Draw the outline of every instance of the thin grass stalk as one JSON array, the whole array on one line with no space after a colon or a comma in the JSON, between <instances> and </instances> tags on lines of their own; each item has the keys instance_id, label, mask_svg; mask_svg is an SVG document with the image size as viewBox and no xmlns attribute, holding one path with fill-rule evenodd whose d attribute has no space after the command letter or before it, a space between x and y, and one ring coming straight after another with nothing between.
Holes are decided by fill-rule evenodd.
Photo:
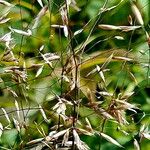
<instances>
[{"instance_id":1,"label":"thin grass stalk","mask_svg":"<svg viewBox=\"0 0 150 150\"><path fill-rule=\"evenodd\" d=\"M72 39L73 39L71 31L69 26L67 25L69 24L66 25L68 29L69 34L68 32L68 41L70 41L69 47L71 51L73 56L73 60L75 65L75 84L74 82L75 86L75 97L73 103L73 115L72 113L73 117L72 126L72 131L73 131L76 125L75 123L76 121L76 116L77 118L76 113L76 103L78 99L79 95L77 81L78 83L78 64L76 58L75 50L73 48L73 43ZM72 150L75 150L75 140L73 132L72 133L72 139L73 137L72 144ZM66 10L67 10L68 10L67 7L68 7L67 4L67 0L65 0L65 4ZM69 22L69 15L67 11L67 16Z\"/></svg>"},{"instance_id":2,"label":"thin grass stalk","mask_svg":"<svg viewBox=\"0 0 150 150\"><path fill-rule=\"evenodd\" d=\"M103 13L104 12L99 13L98 11L98 15L95 22L93 24L89 32L88 36L83 44L84 45L80 45L82 46L78 49L81 50L81 57L83 55L85 47L86 47L86 44L89 39L91 36L97 24L100 20ZM102 8L104 9L106 6L108 2L108 0L105 0L105 1ZM99 10L100 10L100 9L99 8Z\"/></svg>"}]
</instances>

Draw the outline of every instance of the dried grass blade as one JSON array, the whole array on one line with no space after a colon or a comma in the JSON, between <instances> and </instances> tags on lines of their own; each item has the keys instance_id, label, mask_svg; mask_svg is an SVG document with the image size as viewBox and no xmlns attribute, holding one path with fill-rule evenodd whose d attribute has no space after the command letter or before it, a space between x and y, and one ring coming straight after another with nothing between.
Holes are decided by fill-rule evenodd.
<instances>
[{"instance_id":1,"label":"dried grass blade","mask_svg":"<svg viewBox=\"0 0 150 150\"><path fill-rule=\"evenodd\" d=\"M0 38L0 42L5 42L6 47L9 49L10 49L10 43L13 39L11 37L11 32L10 32L8 33L7 33L1 37Z\"/></svg>"},{"instance_id":2,"label":"dried grass blade","mask_svg":"<svg viewBox=\"0 0 150 150\"><path fill-rule=\"evenodd\" d=\"M1 37L0 36L0 41L4 42L11 41L12 40L11 36L11 32L7 33Z\"/></svg>"},{"instance_id":3,"label":"dried grass blade","mask_svg":"<svg viewBox=\"0 0 150 150\"><path fill-rule=\"evenodd\" d=\"M19 111L20 113L20 111L18 102L15 100L15 105L17 112L16 110L18 118L20 121L21 119Z\"/></svg>"},{"instance_id":4,"label":"dried grass blade","mask_svg":"<svg viewBox=\"0 0 150 150\"><path fill-rule=\"evenodd\" d=\"M122 31L127 32L135 30L141 28L141 26L118 26L120 27Z\"/></svg>"},{"instance_id":5,"label":"dried grass blade","mask_svg":"<svg viewBox=\"0 0 150 150\"><path fill-rule=\"evenodd\" d=\"M65 134L68 130L68 129L64 130L63 130L53 135L52 137L56 139Z\"/></svg>"},{"instance_id":6,"label":"dried grass blade","mask_svg":"<svg viewBox=\"0 0 150 150\"><path fill-rule=\"evenodd\" d=\"M137 86L138 84L138 82L136 78L133 73L129 72L129 74L131 78L135 83Z\"/></svg>"},{"instance_id":7,"label":"dried grass blade","mask_svg":"<svg viewBox=\"0 0 150 150\"><path fill-rule=\"evenodd\" d=\"M63 27L65 37L68 37L69 34L68 29L68 28L65 24L64 29Z\"/></svg>"},{"instance_id":8,"label":"dried grass blade","mask_svg":"<svg viewBox=\"0 0 150 150\"><path fill-rule=\"evenodd\" d=\"M2 61L9 62L16 62L17 64L18 61L15 57L12 51L11 50L7 50L4 54L2 58Z\"/></svg>"},{"instance_id":9,"label":"dried grass blade","mask_svg":"<svg viewBox=\"0 0 150 150\"><path fill-rule=\"evenodd\" d=\"M69 135L69 128L64 135L62 142L62 147L63 145L66 146L67 141L68 143Z\"/></svg>"},{"instance_id":10,"label":"dried grass blade","mask_svg":"<svg viewBox=\"0 0 150 150\"><path fill-rule=\"evenodd\" d=\"M100 10L100 13L103 12L109 11L116 8L117 7L125 0L120 0L120 2L118 4L111 7L107 8L102 7Z\"/></svg>"},{"instance_id":11,"label":"dried grass blade","mask_svg":"<svg viewBox=\"0 0 150 150\"><path fill-rule=\"evenodd\" d=\"M88 118L86 116L85 120L88 126L91 130L92 131L93 130L90 122Z\"/></svg>"},{"instance_id":12,"label":"dried grass blade","mask_svg":"<svg viewBox=\"0 0 150 150\"><path fill-rule=\"evenodd\" d=\"M15 29L14 29L10 27L8 28L13 32L15 32L22 35L27 36L31 36L32 35L32 31L29 29L26 31Z\"/></svg>"},{"instance_id":13,"label":"dried grass blade","mask_svg":"<svg viewBox=\"0 0 150 150\"><path fill-rule=\"evenodd\" d=\"M40 5L42 8L43 6L42 0L37 0L37 1Z\"/></svg>"},{"instance_id":14,"label":"dried grass blade","mask_svg":"<svg viewBox=\"0 0 150 150\"><path fill-rule=\"evenodd\" d=\"M133 25L133 20L131 15L128 16L128 21L130 25Z\"/></svg>"},{"instance_id":15,"label":"dried grass blade","mask_svg":"<svg viewBox=\"0 0 150 150\"><path fill-rule=\"evenodd\" d=\"M38 70L35 77L37 77L42 73L44 66L43 64Z\"/></svg>"},{"instance_id":16,"label":"dried grass blade","mask_svg":"<svg viewBox=\"0 0 150 150\"><path fill-rule=\"evenodd\" d=\"M101 68L104 69L105 69L107 65L111 62L112 59L114 54L112 53L106 60L103 64Z\"/></svg>"},{"instance_id":17,"label":"dried grass blade","mask_svg":"<svg viewBox=\"0 0 150 150\"><path fill-rule=\"evenodd\" d=\"M73 134L75 141L76 144L79 149L82 147L80 139L78 134L74 128L73 130Z\"/></svg>"},{"instance_id":18,"label":"dried grass blade","mask_svg":"<svg viewBox=\"0 0 150 150\"><path fill-rule=\"evenodd\" d=\"M148 133L142 133L143 137L149 140L150 140L150 134Z\"/></svg>"},{"instance_id":19,"label":"dried grass blade","mask_svg":"<svg viewBox=\"0 0 150 150\"><path fill-rule=\"evenodd\" d=\"M69 7L71 3L71 0L66 0L66 4L68 13L69 13Z\"/></svg>"},{"instance_id":20,"label":"dried grass blade","mask_svg":"<svg viewBox=\"0 0 150 150\"><path fill-rule=\"evenodd\" d=\"M132 61L133 59L126 57L124 57L114 56L113 59L120 60L128 61Z\"/></svg>"},{"instance_id":21,"label":"dried grass blade","mask_svg":"<svg viewBox=\"0 0 150 150\"><path fill-rule=\"evenodd\" d=\"M40 142L45 138L39 138L34 140L33 140L27 143L27 145L32 145Z\"/></svg>"},{"instance_id":22,"label":"dried grass blade","mask_svg":"<svg viewBox=\"0 0 150 150\"><path fill-rule=\"evenodd\" d=\"M17 93L13 90L11 88L7 87L7 89L13 96L14 97L18 97Z\"/></svg>"},{"instance_id":23,"label":"dried grass blade","mask_svg":"<svg viewBox=\"0 0 150 150\"><path fill-rule=\"evenodd\" d=\"M98 25L99 28L106 30L120 30L122 29L118 26L110 25L103 24Z\"/></svg>"},{"instance_id":24,"label":"dried grass blade","mask_svg":"<svg viewBox=\"0 0 150 150\"><path fill-rule=\"evenodd\" d=\"M63 25L66 25L67 27L68 23L68 17L67 13L68 13L66 8L67 7L63 6L60 8L60 12L63 23Z\"/></svg>"},{"instance_id":25,"label":"dried grass blade","mask_svg":"<svg viewBox=\"0 0 150 150\"><path fill-rule=\"evenodd\" d=\"M144 24L144 22L141 14L139 10L135 4L133 3L132 2L131 7L133 12L139 24L143 26Z\"/></svg>"},{"instance_id":26,"label":"dried grass blade","mask_svg":"<svg viewBox=\"0 0 150 150\"><path fill-rule=\"evenodd\" d=\"M115 140L111 137L103 133L100 133L101 136L113 144L114 144L122 148L124 147L121 145Z\"/></svg>"},{"instance_id":27,"label":"dried grass blade","mask_svg":"<svg viewBox=\"0 0 150 150\"><path fill-rule=\"evenodd\" d=\"M98 27L104 30L121 30L125 32L131 31L141 28L141 26L121 26L109 25L105 24L102 24L98 25Z\"/></svg>"},{"instance_id":28,"label":"dried grass blade","mask_svg":"<svg viewBox=\"0 0 150 150\"><path fill-rule=\"evenodd\" d=\"M60 59L60 56L59 56L54 53L44 53L46 54L42 54L42 57L49 62L50 61L56 60Z\"/></svg>"},{"instance_id":29,"label":"dried grass blade","mask_svg":"<svg viewBox=\"0 0 150 150\"><path fill-rule=\"evenodd\" d=\"M83 29L79 29L81 30L78 30L74 32L74 36L75 36L83 32Z\"/></svg>"},{"instance_id":30,"label":"dried grass blade","mask_svg":"<svg viewBox=\"0 0 150 150\"><path fill-rule=\"evenodd\" d=\"M42 45L39 49L40 53L44 48L44 45Z\"/></svg>"},{"instance_id":31,"label":"dried grass blade","mask_svg":"<svg viewBox=\"0 0 150 150\"><path fill-rule=\"evenodd\" d=\"M17 120L14 118L13 117L13 121L16 128L19 133L21 129L22 128L20 128L18 120Z\"/></svg>"},{"instance_id":32,"label":"dried grass blade","mask_svg":"<svg viewBox=\"0 0 150 150\"><path fill-rule=\"evenodd\" d=\"M135 138L134 141L134 146L135 150L140 150L140 146L137 140Z\"/></svg>"},{"instance_id":33,"label":"dried grass blade","mask_svg":"<svg viewBox=\"0 0 150 150\"><path fill-rule=\"evenodd\" d=\"M112 116L103 109L101 108L98 109L98 110L105 118L110 119L114 119Z\"/></svg>"},{"instance_id":34,"label":"dried grass blade","mask_svg":"<svg viewBox=\"0 0 150 150\"><path fill-rule=\"evenodd\" d=\"M122 105L127 109L137 108L136 107L136 106L125 101L121 100L115 100Z\"/></svg>"},{"instance_id":35,"label":"dried grass blade","mask_svg":"<svg viewBox=\"0 0 150 150\"><path fill-rule=\"evenodd\" d=\"M3 108L1 108L4 113L5 116L9 124L10 123L11 123L10 119L5 109Z\"/></svg>"},{"instance_id":36,"label":"dried grass blade","mask_svg":"<svg viewBox=\"0 0 150 150\"><path fill-rule=\"evenodd\" d=\"M46 13L48 9L48 6L44 6L38 14L36 18L34 19L34 23L32 27L32 29L38 28L36 27L38 26L41 19Z\"/></svg>"},{"instance_id":37,"label":"dried grass blade","mask_svg":"<svg viewBox=\"0 0 150 150\"><path fill-rule=\"evenodd\" d=\"M113 96L113 94L105 91L102 91L97 93L101 94L99 95L106 96Z\"/></svg>"},{"instance_id":38,"label":"dried grass blade","mask_svg":"<svg viewBox=\"0 0 150 150\"><path fill-rule=\"evenodd\" d=\"M89 72L86 76L87 77L91 75L92 74L96 73L97 71L97 69L95 68Z\"/></svg>"},{"instance_id":39,"label":"dried grass blade","mask_svg":"<svg viewBox=\"0 0 150 150\"><path fill-rule=\"evenodd\" d=\"M44 119L48 124L49 122L49 120L48 120L46 115L41 105L39 105L39 108L42 115Z\"/></svg>"},{"instance_id":40,"label":"dried grass blade","mask_svg":"<svg viewBox=\"0 0 150 150\"><path fill-rule=\"evenodd\" d=\"M99 66L97 65L96 64L96 68L98 72L104 83L106 83L105 78L103 72Z\"/></svg>"},{"instance_id":41,"label":"dried grass blade","mask_svg":"<svg viewBox=\"0 0 150 150\"><path fill-rule=\"evenodd\" d=\"M56 28L62 28L63 30L64 26L65 25L60 25L54 24L52 25L51 26L51 27Z\"/></svg>"},{"instance_id":42,"label":"dried grass blade","mask_svg":"<svg viewBox=\"0 0 150 150\"><path fill-rule=\"evenodd\" d=\"M9 21L11 19L9 18L0 18L0 24L3 24Z\"/></svg>"},{"instance_id":43,"label":"dried grass blade","mask_svg":"<svg viewBox=\"0 0 150 150\"><path fill-rule=\"evenodd\" d=\"M81 132L81 133L85 135L92 136L94 134L84 129L78 128L76 128L77 130Z\"/></svg>"},{"instance_id":44,"label":"dried grass blade","mask_svg":"<svg viewBox=\"0 0 150 150\"><path fill-rule=\"evenodd\" d=\"M132 96L134 93L135 92L130 92L128 91L124 93L122 97L121 95L121 99L125 99L125 100Z\"/></svg>"},{"instance_id":45,"label":"dried grass blade","mask_svg":"<svg viewBox=\"0 0 150 150\"><path fill-rule=\"evenodd\" d=\"M13 5L12 4L4 0L0 0L0 4L1 4L5 5L9 7Z\"/></svg>"},{"instance_id":46,"label":"dried grass blade","mask_svg":"<svg viewBox=\"0 0 150 150\"><path fill-rule=\"evenodd\" d=\"M74 8L76 11L80 11L81 10L77 5L76 1L75 0L71 0L70 6Z\"/></svg>"},{"instance_id":47,"label":"dried grass blade","mask_svg":"<svg viewBox=\"0 0 150 150\"><path fill-rule=\"evenodd\" d=\"M3 126L0 122L0 138L1 138L3 131Z\"/></svg>"},{"instance_id":48,"label":"dried grass blade","mask_svg":"<svg viewBox=\"0 0 150 150\"><path fill-rule=\"evenodd\" d=\"M119 40L123 40L125 39L121 36L114 36L115 39Z\"/></svg>"}]
</instances>

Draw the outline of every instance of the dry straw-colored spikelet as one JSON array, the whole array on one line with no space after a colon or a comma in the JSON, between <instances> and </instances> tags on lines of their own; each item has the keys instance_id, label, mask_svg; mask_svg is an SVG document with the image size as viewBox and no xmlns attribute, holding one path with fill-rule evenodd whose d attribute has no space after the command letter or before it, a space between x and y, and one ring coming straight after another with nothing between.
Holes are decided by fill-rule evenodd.
<instances>
[{"instance_id":1,"label":"dry straw-colored spikelet","mask_svg":"<svg viewBox=\"0 0 150 150\"><path fill-rule=\"evenodd\" d=\"M32 29L33 29L37 28L39 24L41 19L46 13L48 9L48 6L46 6L42 7L42 8L34 20L34 25L33 23Z\"/></svg>"},{"instance_id":2,"label":"dry straw-colored spikelet","mask_svg":"<svg viewBox=\"0 0 150 150\"><path fill-rule=\"evenodd\" d=\"M137 6L133 3L131 3L131 7L134 14L139 24L143 26L144 24L144 22L141 14Z\"/></svg>"},{"instance_id":3,"label":"dry straw-colored spikelet","mask_svg":"<svg viewBox=\"0 0 150 150\"><path fill-rule=\"evenodd\" d=\"M9 7L10 6L12 6L12 4L8 2L7 2L4 0L0 0L0 4L2 4Z\"/></svg>"},{"instance_id":4,"label":"dry straw-colored spikelet","mask_svg":"<svg viewBox=\"0 0 150 150\"><path fill-rule=\"evenodd\" d=\"M128 32L131 31L141 28L141 26L118 26L105 24L102 24L98 25L98 27L104 30L120 30L124 32Z\"/></svg>"},{"instance_id":5,"label":"dry straw-colored spikelet","mask_svg":"<svg viewBox=\"0 0 150 150\"><path fill-rule=\"evenodd\" d=\"M124 147L117 142L117 141L108 135L104 133L100 133L101 136L108 141L119 147L123 147L122 148Z\"/></svg>"},{"instance_id":6,"label":"dry straw-colored spikelet","mask_svg":"<svg viewBox=\"0 0 150 150\"><path fill-rule=\"evenodd\" d=\"M37 1L41 7L43 7L43 3L42 0L37 0Z\"/></svg>"}]
</instances>

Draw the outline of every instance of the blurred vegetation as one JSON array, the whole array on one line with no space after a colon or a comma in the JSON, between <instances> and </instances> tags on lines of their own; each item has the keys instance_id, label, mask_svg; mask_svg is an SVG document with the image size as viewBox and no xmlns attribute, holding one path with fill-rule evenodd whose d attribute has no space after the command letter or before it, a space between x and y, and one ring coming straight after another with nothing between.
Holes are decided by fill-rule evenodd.
<instances>
[{"instance_id":1,"label":"blurred vegetation","mask_svg":"<svg viewBox=\"0 0 150 150\"><path fill-rule=\"evenodd\" d=\"M149 35L150 27L150 4L149 0L115 0L111 1L107 0L50 0L0 0L0 104L0 149L20 150L25 149L37 150L52 149L64 150L71 149L88 150L107 150L105 149L118 150L124 149L131 150L149 150L150 146L150 78L150 39Z\"/></svg>"}]
</instances>

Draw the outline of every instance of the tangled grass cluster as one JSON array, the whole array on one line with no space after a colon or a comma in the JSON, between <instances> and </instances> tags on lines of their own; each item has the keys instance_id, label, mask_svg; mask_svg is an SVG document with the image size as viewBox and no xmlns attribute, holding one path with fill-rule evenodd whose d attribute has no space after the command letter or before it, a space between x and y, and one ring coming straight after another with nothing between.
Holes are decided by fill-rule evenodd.
<instances>
[{"instance_id":1,"label":"tangled grass cluster","mask_svg":"<svg viewBox=\"0 0 150 150\"><path fill-rule=\"evenodd\" d=\"M150 83L150 57L149 16L148 11L149 1L116 0L112 1L104 0L85 0L81 1L77 0L67 0L61 1L51 0L16 0L10 1L0 0L0 84L0 149L23 149L40 150L51 149L66 150L70 149L75 150L86 150L91 149L95 150L104 149L124 149L147 150L150 146L149 115L150 93L149 95Z\"/></svg>"}]
</instances>

